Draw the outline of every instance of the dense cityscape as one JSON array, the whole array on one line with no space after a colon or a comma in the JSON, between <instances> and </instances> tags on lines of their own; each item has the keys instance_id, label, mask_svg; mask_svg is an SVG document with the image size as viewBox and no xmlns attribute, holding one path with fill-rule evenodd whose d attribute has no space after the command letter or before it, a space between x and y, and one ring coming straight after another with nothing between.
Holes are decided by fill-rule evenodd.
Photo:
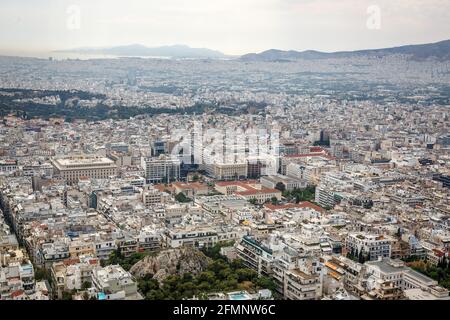
<instances>
[{"instance_id":1,"label":"dense cityscape","mask_svg":"<svg viewBox=\"0 0 450 320\"><path fill-rule=\"evenodd\" d=\"M401 54L287 61L248 61L240 59L155 59L151 58L75 59L0 57L0 300L414 300L449 300L450 283L450 108L450 61L435 59L417 60Z\"/></svg>"}]
</instances>

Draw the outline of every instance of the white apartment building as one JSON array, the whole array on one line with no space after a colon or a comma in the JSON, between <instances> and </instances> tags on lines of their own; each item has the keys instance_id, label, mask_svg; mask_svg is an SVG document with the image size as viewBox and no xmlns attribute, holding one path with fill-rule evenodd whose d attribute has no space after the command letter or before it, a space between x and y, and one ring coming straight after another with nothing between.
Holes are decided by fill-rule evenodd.
<instances>
[{"instance_id":1,"label":"white apartment building","mask_svg":"<svg viewBox=\"0 0 450 320\"><path fill-rule=\"evenodd\" d=\"M403 261L386 258L381 258L377 260L365 263L369 277L368 283L370 288L375 288L381 284L388 282L392 283L397 287L403 290L420 289L431 294L436 297L443 298L448 297L449 293L447 289L438 286L438 282L406 266Z\"/></svg>"},{"instance_id":2,"label":"white apartment building","mask_svg":"<svg viewBox=\"0 0 450 320\"><path fill-rule=\"evenodd\" d=\"M159 158L155 158L141 157L141 165L145 172L145 177L148 183L166 183L171 181L180 179L180 171L181 163L179 159L168 157L162 154Z\"/></svg>"},{"instance_id":3,"label":"white apartment building","mask_svg":"<svg viewBox=\"0 0 450 320\"><path fill-rule=\"evenodd\" d=\"M275 244L269 248L260 242L248 236L244 236L241 241L235 245L237 257L243 261L244 265L258 272L259 275L272 276L276 285L276 289L285 299L294 300L314 300L320 298L322 286L320 272L321 268L318 259L303 254L299 254L299 251L290 247L285 244Z\"/></svg>"},{"instance_id":4,"label":"white apartment building","mask_svg":"<svg viewBox=\"0 0 450 320\"><path fill-rule=\"evenodd\" d=\"M186 227L184 228L174 228L166 231L163 236L163 240L166 246L172 248L178 248L184 246L190 246L198 248L211 247L215 245L219 240L217 231L212 228L208 227Z\"/></svg>"},{"instance_id":5,"label":"white apartment building","mask_svg":"<svg viewBox=\"0 0 450 320\"><path fill-rule=\"evenodd\" d=\"M99 292L98 297L99 300L113 300L117 299L124 300L141 300L142 298L137 290L137 284L133 279L131 274L118 265L110 265L103 268L99 267L94 268L92 275L92 280L93 284L98 291Z\"/></svg>"},{"instance_id":6,"label":"white apartment building","mask_svg":"<svg viewBox=\"0 0 450 320\"><path fill-rule=\"evenodd\" d=\"M271 274L272 266L274 260L273 253L272 249L268 248L258 241L248 236L244 236L240 242L235 245L236 250L238 258L242 260L245 266L258 272L259 275L267 275Z\"/></svg>"},{"instance_id":7,"label":"white apartment building","mask_svg":"<svg viewBox=\"0 0 450 320\"><path fill-rule=\"evenodd\" d=\"M391 254L391 244L393 240L387 236L379 235L373 235L361 233L350 233L347 237L345 242L347 251L356 254L363 252L364 257L371 261L376 260L380 257L390 258Z\"/></svg>"},{"instance_id":8,"label":"white apartment building","mask_svg":"<svg viewBox=\"0 0 450 320\"><path fill-rule=\"evenodd\" d=\"M319 290L321 286L320 281L320 274L308 274L298 269L287 270L284 277L284 298L288 300L315 300L320 297Z\"/></svg>"},{"instance_id":9,"label":"white apartment building","mask_svg":"<svg viewBox=\"0 0 450 320\"><path fill-rule=\"evenodd\" d=\"M0 163L0 173L4 172L6 173L10 173L18 170L18 164L17 160L1 160Z\"/></svg>"},{"instance_id":10,"label":"white apartment building","mask_svg":"<svg viewBox=\"0 0 450 320\"><path fill-rule=\"evenodd\" d=\"M117 247L116 242L112 239L103 239L100 237L94 241L95 253L98 259L103 260L107 260L113 252L117 250Z\"/></svg>"},{"instance_id":11,"label":"white apartment building","mask_svg":"<svg viewBox=\"0 0 450 320\"><path fill-rule=\"evenodd\" d=\"M331 189L328 185L320 184L316 187L315 198L315 202L321 206L324 207L328 207L333 208L342 198L342 197L338 191L334 190Z\"/></svg>"}]
</instances>

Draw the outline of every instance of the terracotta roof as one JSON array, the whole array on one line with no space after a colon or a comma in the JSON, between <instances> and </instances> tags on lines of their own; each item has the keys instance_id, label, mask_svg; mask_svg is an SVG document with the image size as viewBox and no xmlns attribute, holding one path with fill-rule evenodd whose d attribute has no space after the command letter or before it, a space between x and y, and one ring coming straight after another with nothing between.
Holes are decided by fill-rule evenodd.
<instances>
[{"instance_id":1,"label":"terracotta roof","mask_svg":"<svg viewBox=\"0 0 450 320\"><path fill-rule=\"evenodd\" d=\"M257 180L247 180L243 181L219 181L215 183L218 186L232 186L234 185L244 187L242 188L251 187L249 186L253 184L257 184L261 183Z\"/></svg>"},{"instance_id":2,"label":"terracotta roof","mask_svg":"<svg viewBox=\"0 0 450 320\"><path fill-rule=\"evenodd\" d=\"M76 264L80 262L79 258L73 258L71 259L67 259L63 261L64 265L66 265L67 266Z\"/></svg>"},{"instance_id":3,"label":"terracotta roof","mask_svg":"<svg viewBox=\"0 0 450 320\"><path fill-rule=\"evenodd\" d=\"M164 192L166 190L172 191L174 189L170 186L166 186L163 184L155 184L154 187L156 189L160 191L160 192Z\"/></svg>"},{"instance_id":4,"label":"terracotta roof","mask_svg":"<svg viewBox=\"0 0 450 320\"><path fill-rule=\"evenodd\" d=\"M240 195L246 196L247 195L263 194L272 193L280 193L281 191L274 189L262 187L261 189L253 187L254 184L259 184L261 183L257 180L248 180L244 181L228 181L218 182L217 181L216 186L224 187L233 186L237 186L243 189L245 189L245 191L236 191L235 194Z\"/></svg>"},{"instance_id":5,"label":"terracotta roof","mask_svg":"<svg viewBox=\"0 0 450 320\"><path fill-rule=\"evenodd\" d=\"M434 252L436 256L441 257L445 255L446 254L442 251L438 249L432 249L433 253Z\"/></svg>"},{"instance_id":6,"label":"terracotta roof","mask_svg":"<svg viewBox=\"0 0 450 320\"><path fill-rule=\"evenodd\" d=\"M315 153L319 152L323 152L325 150L321 147L317 146L312 146L314 147L310 147L310 152Z\"/></svg>"},{"instance_id":7,"label":"terracotta roof","mask_svg":"<svg viewBox=\"0 0 450 320\"><path fill-rule=\"evenodd\" d=\"M173 183L173 186L182 189L198 189L207 188L207 186L208 185L197 182L184 183L182 182L177 182Z\"/></svg>"},{"instance_id":8,"label":"terracotta roof","mask_svg":"<svg viewBox=\"0 0 450 320\"><path fill-rule=\"evenodd\" d=\"M16 291L15 291L11 293L11 297L18 297L24 294L24 290L18 290Z\"/></svg>"},{"instance_id":9,"label":"terracotta roof","mask_svg":"<svg viewBox=\"0 0 450 320\"><path fill-rule=\"evenodd\" d=\"M316 157L320 157L325 158L329 160L335 160L336 158L330 155L325 152L321 152L323 153L314 153L306 154L290 155L286 155L283 157L290 158L299 158Z\"/></svg>"}]
</instances>

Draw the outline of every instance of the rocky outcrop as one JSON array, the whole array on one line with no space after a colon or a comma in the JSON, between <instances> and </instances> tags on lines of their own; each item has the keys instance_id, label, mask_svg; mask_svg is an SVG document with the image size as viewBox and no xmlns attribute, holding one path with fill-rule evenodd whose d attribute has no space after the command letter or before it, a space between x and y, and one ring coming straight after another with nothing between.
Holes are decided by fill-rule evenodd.
<instances>
[{"instance_id":1,"label":"rocky outcrop","mask_svg":"<svg viewBox=\"0 0 450 320\"><path fill-rule=\"evenodd\" d=\"M160 282L170 275L182 275L186 273L190 273L196 275L205 270L211 261L211 259L207 257L200 251L196 249L187 247L182 247L184 248L166 250L159 253L155 256L148 256L136 263L129 271L136 277L141 278L149 275Z\"/></svg>"}]
</instances>

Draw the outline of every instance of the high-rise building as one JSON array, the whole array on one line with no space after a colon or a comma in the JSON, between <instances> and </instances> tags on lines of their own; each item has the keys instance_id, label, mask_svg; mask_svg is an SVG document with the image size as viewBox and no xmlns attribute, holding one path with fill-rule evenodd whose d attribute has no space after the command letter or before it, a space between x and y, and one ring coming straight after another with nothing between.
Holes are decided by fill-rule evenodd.
<instances>
[{"instance_id":1,"label":"high-rise building","mask_svg":"<svg viewBox=\"0 0 450 320\"><path fill-rule=\"evenodd\" d=\"M158 157L163 154L166 154L167 152L167 145L165 141L155 141L153 144L152 148L152 152L153 156Z\"/></svg>"},{"instance_id":2,"label":"high-rise building","mask_svg":"<svg viewBox=\"0 0 450 320\"><path fill-rule=\"evenodd\" d=\"M145 177L148 183L166 183L172 181L176 181L180 179L180 170L181 164L180 160L169 156L162 155L157 158L151 158L143 157L141 160L141 164L145 171Z\"/></svg>"}]
</instances>

